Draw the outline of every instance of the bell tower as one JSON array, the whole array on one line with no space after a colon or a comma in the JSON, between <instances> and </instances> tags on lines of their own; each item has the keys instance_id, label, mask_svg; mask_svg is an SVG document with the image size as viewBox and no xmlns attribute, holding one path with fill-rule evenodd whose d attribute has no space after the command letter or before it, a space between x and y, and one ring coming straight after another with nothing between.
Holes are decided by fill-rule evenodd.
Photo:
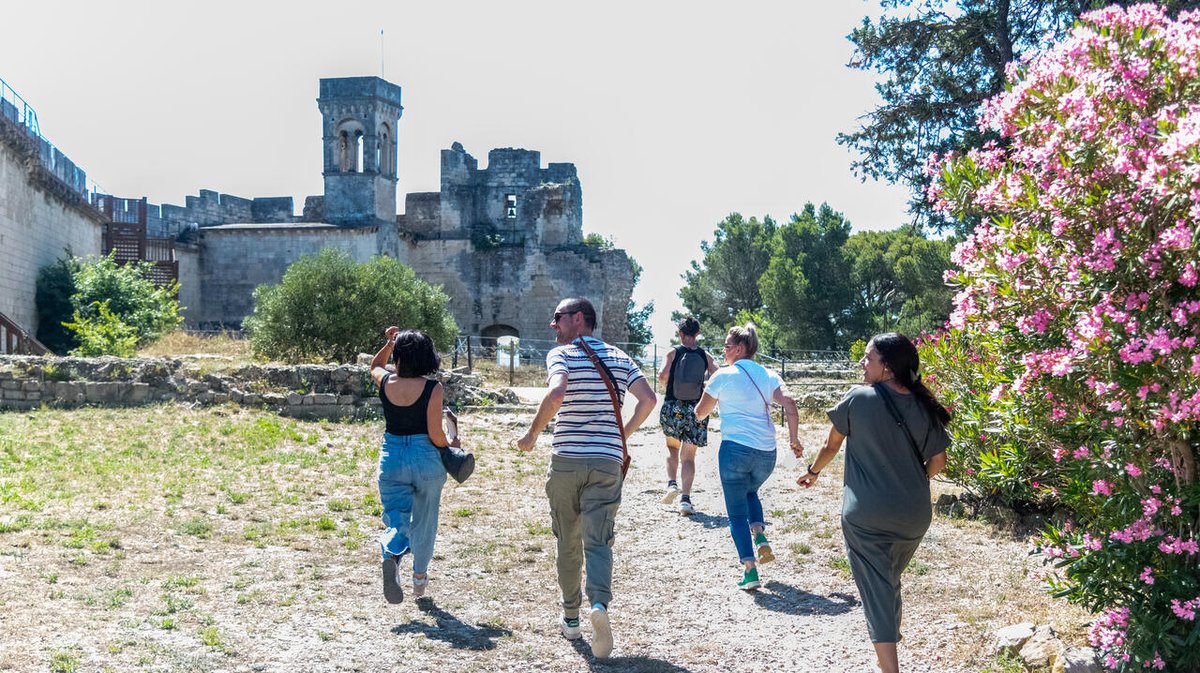
<instances>
[{"instance_id":1,"label":"bell tower","mask_svg":"<svg viewBox=\"0 0 1200 673\"><path fill-rule=\"evenodd\" d=\"M377 77L321 78L318 105L323 118L324 221L341 226L366 226L384 223L395 223L397 210L397 123L403 112L400 87Z\"/></svg>"}]
</instances>

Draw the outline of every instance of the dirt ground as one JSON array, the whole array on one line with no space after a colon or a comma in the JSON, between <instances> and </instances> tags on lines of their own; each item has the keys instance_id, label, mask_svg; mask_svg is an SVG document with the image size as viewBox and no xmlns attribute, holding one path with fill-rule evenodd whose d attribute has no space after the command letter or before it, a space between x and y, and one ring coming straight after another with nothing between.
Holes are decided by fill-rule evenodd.
<instances>
[{"instance_id":1,"label":"dirt ground","mask_svg":"<svg viewBox=\"0 0 1200 673\"><path fill-rule=\"evenodd\" d=\"M479 449L479 472L464 484L447 483L428 599L389 606L382 597L374 536L380 528L377 517L347 514L354 531L348 540L255 544L217 524L210 539L183 534L154 508L112 505L110 527L121 539L120 561L80 563L62 545L45 544L34 530L0 534L0 670L27 671L555 671L734 672L875 671L861 606L848 570L838 522L841 460L835 462L811 491L794 485L801 468L786 452L761 492L777 560L762 567L763 589L751 594L736 589L740 571L727 527L716 470L717 432L699 455L694 501L701 513L687 518L660 502L665 482L663 441L654 423L631 438L632 465L618 519L612 616L616 649L607 661L591 657L589 622L584 618L584 640L569 642L559 636L553 537L543 487L550 435L543 435L533 455L521 455L510 446L533 414L472 413L462 416L463 435ZM992 630L1025 620L1053 624L1069 638L1078 636L1082 615L1048 599L1030 576L1041 568L1020 537L974 522L936 518L905 579L904 641L900 648L902 671L999 671L989 653ZM324 497L363 501L373 493L370 461L360 460L347 486L324 488ZM801 435L811 457L825 437L826 425L805 424ZM375 443L380 428L364 423L341 432L364 435L355 441ZM264 506L241 520L270 521L276 514ZM12 508L0 504L0 522L11 521Z\"/></svg>"}]
</instances>

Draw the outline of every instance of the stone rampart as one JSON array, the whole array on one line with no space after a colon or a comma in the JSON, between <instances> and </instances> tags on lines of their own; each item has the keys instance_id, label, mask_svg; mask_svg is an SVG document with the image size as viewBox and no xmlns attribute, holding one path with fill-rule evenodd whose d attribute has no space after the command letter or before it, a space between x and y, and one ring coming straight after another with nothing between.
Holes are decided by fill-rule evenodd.
<instances>
[{"instance_id":1,"label":"stone rampart","mask_svg":"<svg viewBox=\"0 0 1200 673\"><path fill-rule=\"evenodd\" d=\"M228 403L271 409L285 415L336 419L380 416L378 389L371 380L368 365L251 365L210 373L203 365L187 364L177 359L72 358L17 356L0 356L0 410L27 410L41 407L132 406L172 401L205 405ZM516 404L518 400L510 390L488 391L480 389L478 377L441 370L438 376L445 388L445 403L458 407L485 404Z\"/></svg>"},{"instance_id":2,"label":"stone rampart","mask_svg":"<svg viewBox=\"0 0 1200 673\"><path fill-rule=\"evenodd\" d=\"M69 254L81 256L100 254L103 216L89 204L83 188L85 174L43 139L32 135L8 113L12 104L4 103L7 107L0 116L0 226L0 311L32 334L36 334L38 320L34 301L37 275L40 269Z\"/></svg>"}]
</instances>

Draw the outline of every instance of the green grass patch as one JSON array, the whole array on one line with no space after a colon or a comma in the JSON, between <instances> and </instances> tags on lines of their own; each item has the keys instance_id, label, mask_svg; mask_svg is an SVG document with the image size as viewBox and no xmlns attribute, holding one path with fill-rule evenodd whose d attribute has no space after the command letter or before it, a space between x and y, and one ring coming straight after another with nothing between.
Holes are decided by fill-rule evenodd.
<instances>
[{"instance_id":1,"label":"green grass patch","mask_svg":"<svg viewBox=\"0 0 1200 673\"><path fill-rule=\"evenodd\" d=\"M204 539L208 539L212 537L213 528L211 522L204 517L198 516L177 524L176 531L181 534L194 536Z\"/></svg>"}]
</instances>

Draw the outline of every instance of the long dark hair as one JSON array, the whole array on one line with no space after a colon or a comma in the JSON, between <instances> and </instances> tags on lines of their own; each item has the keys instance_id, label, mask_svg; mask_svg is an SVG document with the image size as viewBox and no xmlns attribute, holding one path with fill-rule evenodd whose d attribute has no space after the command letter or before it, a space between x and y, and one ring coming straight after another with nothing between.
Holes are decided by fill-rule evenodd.
<instances>
[{"instance_id":1,"label":"long dark hair","mask_svg":"<svg viewBox=\"0 0 1200 673\"><path fill-rule=\"evenodd\" d=\"M912 391L933 420L936 425L943 427L950 423L951 414L937 399L921 380L919 354L914 344L904 335L892 332L874 336L870 342L879 354L882 362L890 369L899 384Z\"/></svg>"},{"instance_id":2,"label":"long dark hair","mask_svg":"<svg viewBox=\"0 0 1200 673\"><path fill-rule=\"evenodd\" d=\"M436 353L434 345L429 336L420 330L405 330L398 333L395 339L392 356L397 376L404 378L410 378L424 376L434 373L439 370L440 360Z\"/></svg>"}]
</instances>

